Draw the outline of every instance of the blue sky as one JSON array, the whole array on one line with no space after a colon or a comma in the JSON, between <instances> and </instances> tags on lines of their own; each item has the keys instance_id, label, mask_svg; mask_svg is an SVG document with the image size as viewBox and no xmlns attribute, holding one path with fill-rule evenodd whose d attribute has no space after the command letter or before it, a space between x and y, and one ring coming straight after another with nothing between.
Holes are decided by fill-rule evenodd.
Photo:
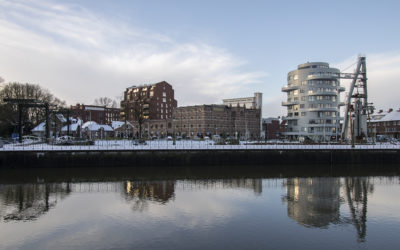
<instances>
[{"instance_id":1,"label":"blue sky","mask_svg":"<svg viewBox=\"0 0 400 250\"><path fill-rule=\"evenodd\" d=\"M69 103L83 102L89 104L99 96L120 97L125 88L136 84L156 82L166 80L174 86L178 106L221 102L222 98L252 96L254 92L262 92L264 96L264 117L285 115L285 109L279 105L285 100L285 94L281 92L281 87L286 84L286 73L307 61L325 61L342 70L355 62L359 52L367 56L370 99L378 109L400 108L397 96L399 90L400 64L399 1L211 1L50 1L0 0L0 75L6 82L13 81L38 83ZM346 70L352 72L353 68Z\"/></svg>"}]
</instances>

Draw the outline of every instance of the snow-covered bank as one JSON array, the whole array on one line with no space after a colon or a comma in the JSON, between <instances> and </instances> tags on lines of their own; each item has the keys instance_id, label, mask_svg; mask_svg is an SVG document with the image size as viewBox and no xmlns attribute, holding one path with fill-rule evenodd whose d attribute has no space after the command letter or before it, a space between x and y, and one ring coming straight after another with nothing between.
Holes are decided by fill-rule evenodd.
<instances>
[{"instance_id":1,"label":"snow-covered bank","mask_svg":"<svg viewBox=\"0 0 400 250\"><path fill-rule=\"evenodd\" d=\"M230 150L228 149L237 150L270 150L277 149L281 150L290 149L290 150L325 149L335 150L352 149L351 145L328 144L314 145L292 144L262 144L258 145L250 142L241 142L240 145L217 145L212 141L198 141L188 140L176 141L174 146L173 141L160 140L148 141L144 144L138 144L131 140L97 140L94 145L80 145L76 146L70 145L65 146L55 145L51 145L43 143L33 144L28 143L22 144L5 144L0 150L1 151L79 151L102 150L109 150L113 151L124 150L191 150L189 149L198 150ZM385 143L372 145L374 144L355 145L355 149L400 149L400 144Z\"/></svg>"}]
</instances>

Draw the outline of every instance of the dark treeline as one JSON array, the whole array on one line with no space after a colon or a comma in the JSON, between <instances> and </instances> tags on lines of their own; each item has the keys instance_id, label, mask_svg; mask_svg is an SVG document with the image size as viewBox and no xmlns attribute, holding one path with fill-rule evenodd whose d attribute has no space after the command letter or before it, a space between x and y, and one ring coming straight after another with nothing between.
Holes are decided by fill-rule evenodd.
<instances>
[{"instance_id":1,"label":"dark treeline","mask_svg":"<svg viewBox=\"0 0 400 250\"><path fill-rule=\"evenodd\" d=\"M40 102L49 104L52 106L65 107L66 103L53 95L48 90L43 88L36 84L12 82L6 84L2 84L0 91L0 136L5 137L9 137L13 132L17 132L18 116L17 105L4 102L4 98L17 99L34 99ZM30 108L23 108L22 117L24 129L24 133L30 133L31 129L41 122L45 121L45 110L41 108L32 107Z\"/></svg>"}]
</instances>

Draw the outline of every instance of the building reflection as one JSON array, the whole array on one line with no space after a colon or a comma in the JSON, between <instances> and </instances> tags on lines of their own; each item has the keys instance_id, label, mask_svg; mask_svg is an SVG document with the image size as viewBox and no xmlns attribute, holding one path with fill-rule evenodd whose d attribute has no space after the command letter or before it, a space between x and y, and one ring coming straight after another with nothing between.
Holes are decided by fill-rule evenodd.
<instances>
[{"instance_id":1,"label":"building reflection","mask_svg":"<svg viewBox=\"0 0 400 250\"><path fill-rule=\"evenodd\" d=\"M141 211L145 210L148 206L148 202L151 201L157 202L162 204L166 204L170 200L174 198L175 192L175 180L155 181L133 180L135 181L127 181L123 182L123 195L127 201L132 202L132 209L136 211Z\"/></svg>"},{"instance_id":2,"label":"building reflection","mask_svg":"<svg viewBox=\"0 0 400 250\"><path fill-rule=\"evenodd\" d=\"M306 227L326 227L331 223L337 223L340 218L340 180L336 178L291 178L287 180L287 194L286 198L287 204L287 210L288 216Z\"/></svg>"},{"instance_id":3,"label":"building reflection","mask_svg":"<svg viewBox=\"0 0 400 250\"><path fill-rule=\"evenodd\" d=\"M215 189L243 189L252 190L256 196L262 194L262 179L229 179L215 180L205 179L203 180L196 180L182 181L178 182L179 189L192 190Z\"/></svg>"},{"instance_id":4,"label":"building reflection","mask_svg":"<svg viewBox=\"0 0 400 250\"><path fill-rule=\"evenodd\" d=\"M173 180L157 181L135 180L131 180L123 182L122 195L128 202L132 204L132 209L136 211L145 211L149 206L149 202L156 202L164 205L175 198L175 189L184 190L225 189L236 189L240 188L252 190L256 195L260 195L262 192L262 179L234 179L212 180L206 180L187 180L179 181Z\"/></svg>"},{"instance_id":5,"label":"building reflection","mask_svg":"<svg viewBox=\"0 0 400 250\"><path fill-rule=\"evenodd\" d=\"M286 184L287 190L287 195L283 198L287 203L287 210L288 216L306 227L318 227L323 228L332 223L348 223L354 225L357 232L357 241L365 241L367 216L368 194L372 193L374 189L369 177L345 177L342 183L339 178L294 178L288 179ZM344 202L345 200L350 210L350 219L345 216L340 217L340 204ZM342 193L346 197L341 197L341 186L343 189Z\"/></svg>"},{"instance_id":6,"label":"building reflection","mask_svg":"<svg viewBox=\"0 0 400 250\"><path fill-rule=\"evenodd\" d=\"M0 185L0 215L3 221L7 221L20 220L24 221L29 220L34 220L46 213L57 204L57 201L63 199L70 194L71 191L69 183L33 183L31 184L18 184Z\"/></svg>"}]
</instances>

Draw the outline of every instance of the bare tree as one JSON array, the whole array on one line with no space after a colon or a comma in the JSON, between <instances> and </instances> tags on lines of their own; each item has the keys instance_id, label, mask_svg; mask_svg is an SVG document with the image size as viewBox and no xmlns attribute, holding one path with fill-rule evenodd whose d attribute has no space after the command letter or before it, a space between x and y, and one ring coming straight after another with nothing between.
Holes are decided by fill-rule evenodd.
<instances>
[{"instance_id":1,"label":"bare tree","mask_svg":"<svg viewBox=\"0 0 400 250\"><path fill-rule=\"evenodd\" d=\"M18 117L17 109L16 105L8 104L4 102L4 98L30 99L34 99L40 102L46 102L52 105L60 107L64 107L66 105L65 102L53 96L48 90L43 88L36 84L31 84L27 83L25 84L15 82L11 83L7 83L0 91L0 134L5 135L9 135L12 131L18 121ZM30 131L31 128L39 123L45 119L45 110L38 108L31 108L27 109L23 109L22 118L25 123L25 129Z\"/></svg>"},{"instance_id":2,"label":"bare tree","mask_svg":"<svg viewBox=\"0 0 400 250\"><path fill-rule=\"evenodd\" d=\"M110 108L116 108L118 105L116 101L108 97L99 97L94 100L94 104L100 106L104 106Z\"/></svg>"},{"instance_id":3,"label":"bare tree","mask_svg":"<svg viewBox=\"0 0 400 250\"><path fill-rule=\"evenodd\" d=\"M144 105L144 99L142 95L139 95L137 99L135 100L134 105L134 109L133 107L134 114L133 114L135 119L138 123L139 127L139 138L140 140L142 138L142 134L143 124L145 120L143 107Z\"/></svg>"}]
</instances>

